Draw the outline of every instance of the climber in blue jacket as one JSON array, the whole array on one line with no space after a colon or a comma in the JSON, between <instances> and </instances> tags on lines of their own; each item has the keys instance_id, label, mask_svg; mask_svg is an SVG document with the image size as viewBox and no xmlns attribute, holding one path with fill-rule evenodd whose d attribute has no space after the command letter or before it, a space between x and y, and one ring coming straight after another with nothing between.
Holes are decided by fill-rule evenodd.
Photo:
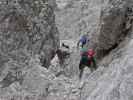
<instances>
[{"instance_id":1,"label":"climber in blue jacket","mask_svg":"<svg viewBox=\"0 0 133 100\"><path fill-rule=\"evenodd\" d=\"M84 46L89 40L86 34L84 35L83 35L80 39L77 44L77 46L78 48L81 42L81 46L83 49Z\"/></svg>"}]
</instances>

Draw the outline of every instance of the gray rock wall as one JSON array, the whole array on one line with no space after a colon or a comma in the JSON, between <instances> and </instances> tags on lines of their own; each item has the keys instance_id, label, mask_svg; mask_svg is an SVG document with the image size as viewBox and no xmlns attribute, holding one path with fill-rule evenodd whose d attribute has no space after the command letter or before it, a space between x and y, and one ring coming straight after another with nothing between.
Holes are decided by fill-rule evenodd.
<instances>
[{"instance_id":1,"label":"gray rock wall","mask_svg":"<svg viewBox=\"0 0 133 100\"><path fill-rule=\"evenodd\" d=\"M110 0L110 1L103 10L101 15L100 32L98 39L97 49L104 50L111 50L111 53L106 56L103 60L108 64L101 66L99 66L97 70L90 74L89 68L85 68L82 80L79 80L77 70L80 57L79 53L76 48L72 56L68 61L70 65L67 65L65 72L69 75L60 75L60 77L56 77L53 72L49 69L43 68L40 64L39 60L39 56L33 56L37 54L44 56L42 58L50 59L49 55L51 51L51 48L55 50L58 46L58 34L54 34L58 31L57 30L50 30L52 26L54 27L54 16L52 12L49 12L50 7L47 6L47 4L43 4L48 8L42 13L47 13L53 17L41 17L43 14L38 13L41 3L38 5L39 0L34 4L32 0L26 1L22 0L23 2L17 4L11 3L7 6L3 4L0 6L2 10L0 10L1 16L0 27L1 31L0 36L0 40L3 42L0 42L0 62L1 70L0 81L0 86L4 84L4 88L0 88L0 99L3 98L3 100L132 100L133 94L132 92L133 88L132 74L133 70L133 58L132 52L133 50L133 33L132 17L131 13L127 14L126 8L132 8L132 1L126 1ZM41 32L46 33L41 36L42 41L33 41L37 38L33 38L38 32L37 37ZM120 44L117 48L112 51L111 49L116 43ZM119 38L125 39L122 43L118 42ZM20 5L21 3L24 10L20 10L21 6ZM13 14L10 15L10 10L12 11L13 8ZM59 67L58 65L55 69L57 72ZM52 22L53 24L49 24L44 24L45 22L50 23ZM9 12L9 15L6 15L6 12ZM19 12L24 11L24 14ZM22 73L15 73L18 72L22 71ZM19 18L23 19L22 22ZM35 5L36 9L33 9ZM52 47L55 45L55 48ZM14 76L17 74L17 77ZM57 43L56 45L53 43ZM72 76L71 78L68 76ZM28 38L31 37L31 39Z\"/></svg>"},{"instance_id":2,"label":"gray rock wall","mask_svg":"<svg viewBox=\"0 0 133 100\"><path fill-rule=\"evenodd\" d=\"M56 16L56 20L57 26L59 30L60 34L60 38L63 39L71 39L78 40L80 35L86 34L93 34L97 33L97 30L99 21L100 13L101 9L100 8L102 4L101 5L101 0L57 0L57 5L59 6L57 11L55 11Z\"/></svg>"},{"instance_id":3,"label":"gray rock wall","mask_svg":"<svg viewBox=\"0 0 133 100\"><path fill-rule=\"evenodd\" d=\"M59 45L59 40L58 31L55 25L55 21L54 10L52 6L54 3L53 1L51 6L51 2L48 2L48 0L0 0L0 70L0 74L6 76L5 81L3 81L6 86L8 86L17 79L14 75L18 70L21 71L29 64L29 60L36 55L40 55L38 56L41 60L41 63L45 66L43 67L48 67L52 58L54 53L58 47ZM12 81L11 78L13 75L14 79Z\"/></svg>"},{"instance_id":4,"label":"gray rock wall","mask_svg":"<svg viewBox=\"0 0 133 100\"><path fill-rule=\"evenodd\" d=\"M34 55L37 54L41 54L43 58L43 60L46 60L46 65L45 63L46 68L49 64L49 61L51 58L52 57L51 52L54 52L57 48L59 43L58 42L58 33L57 29L55 25L55 19L53 9L51 5L50 4L49 5L47 0L37 0L39 1L33 0L8 0L1 0L0 3L0 48L0 54L5 56L6 55L7 57L8 58L14 58L9 56L11 55L16 56L15 52L17 52L25 50L29 53ZM19 56L19 55L20 54L16 55ZM5 57L3 58L6 59ZM14 51L14 55L13 53Z\"/></svg>"},{"instance_id":5,"label":"gray rock wall","mask_svg":"<svg viewBox=\"0 0 133 100\"><path fill-rule=\"evenodd\" d=\"M97 50L97 55L98 57L102 57L108 53L108 52L117 47L122 40L123 40L126 35L130 31L131 21L129 14L132 12L128 11L128 8L131 8L131 4L132 4L131 0L127 1L122 1L118 0L116 1L112 1L110 0L108 4L104 6L101 12L100 25L100 32L98 37Z\"/></svg>"}]
</instances>

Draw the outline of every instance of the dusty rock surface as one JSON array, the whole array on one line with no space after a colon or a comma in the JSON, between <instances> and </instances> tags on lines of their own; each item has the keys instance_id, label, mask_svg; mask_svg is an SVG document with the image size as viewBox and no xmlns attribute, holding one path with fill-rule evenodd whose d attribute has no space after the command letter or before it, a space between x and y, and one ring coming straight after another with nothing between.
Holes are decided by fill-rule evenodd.
<instances>
[{"instance_id":1,"label":"dusty rock surface","mask_svg":"<svg viewBox=\"0 0 133 100\"><path fill-rule=\"evenodd\" d=\"M53 57L53 54L59 46L59 36L57 28L55 25L55 21L54 10L51 4L53 3L54 5L55 1L51 3L46 0L37 0L39 1L33 0L5 0L0 0L0 52L0 70L1 80L0 84L2 88L10 87L10 86L15 89L15 88L14 86L26 84L25 83L24 78L28 79L27 78L28 73L31 71L34 73L32 70L32 67L36 66L36 60L33 65L32 59L36 59L37 58L39 63L37 64L43 67L47 67L50 65L50 61ZM5 92L2 89L0 91L3 92L1 95ZM6 92L10 92L10 88L9 91L7 90ZM31 79L29 82L32 83ZM32 65L30 65L30 60ZM13 83L15 85L12 87ZM8 93L7 94L5 93L8 97ZM31 70L27 70L30 69L31 67ZM16 88L17 89L20 89L18 88L20 87Z\"/></svg>"},{"instance_id":2,"label":"dusty rock surface","mask_svg":"<svg viewBox=\"0 0 133 100\"><path fill-rule=\"evenodd\" d=\"M0 68L0 100L132 100L133 94L132 92L133 88L133 73L132 55L133 47L133 35L132 14L133 4L132 0L88 0L69 0L64 2L60 2L60 0L57 0L57 6L53 0L14 0L6 2L5 0L0 0ZM91 46L93 47L97 47L98 51L97 52L101 54L102 58L100 62L97 70L92 73L91 74L89 69L85 67L83 76L81 80L79 80L78 75L79 73L78 66L80 58L80 53L79 48L76 47L77 40L83 31L83 33L88 33L93 39ZM70 49L67 50L70 52L70 57L66 59L63 66L60 65L57 56L52 60L54 51L58 48L61 43L69 45ZM55 19L53 8L57 10L55 13L56 17ZM59 36L56 24L59 29L60 37ZM105 55L103 59L102 53ZM44 66L42 66L42 62L44 62ZM93 43L96 38L96 43ZM49 67L48 69L44 67ZM59 42L59 38L61 39Z\"/></svg>"},{"instance_id":3,"label":"dusty rock surface","mask_svg":"<svg viewBox=\"0 0 133 100\"><path fill-rule=\"evenodd\" d=\"M97 32L100 15L101 7L102 5L101 0L57 0L58 10L55 11L57 27L58 27L60 34L60 38L63 39L71 39L78 40L80 35L85 34L91 34L95 35Z\"/></svg>"}]
</instances>

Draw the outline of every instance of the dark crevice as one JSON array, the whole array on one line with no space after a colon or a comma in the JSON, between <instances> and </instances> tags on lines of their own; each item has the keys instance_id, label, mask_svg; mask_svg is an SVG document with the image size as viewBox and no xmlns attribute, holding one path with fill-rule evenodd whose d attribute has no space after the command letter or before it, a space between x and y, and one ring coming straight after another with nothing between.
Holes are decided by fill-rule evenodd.
<instances>
[{"instance_id":1,"label":"dark crevice","mask_svg":"<svg viewBox=\"0 0 133 100\"><path fill-rule=\"evenodd\" d=\"M111 48L110 48L107 50L103 50L105 49L97 51L98 52L97 57L99 60L106 56L107 55L113 50L116 48L117 48L118 44L113 45Z\"/></svg>"},{"instance_id":2,"label":"dark crevice","mask_svg":"<svg viewBox=\"0 0 133 100\"><path fill-rule=\"evenodd\" d=\"M106 50L105 49L97 50L97 57L99 60L106 56L107 54L108 56L110 52L117 48L122 41L124 41L124 40L130 32L132 28L133 19L130 19L130 15L129 17L127 13L125 16L125 20L122 25L122 29L121 27L122 30L120 36L118 36L118 39L114 45L110 48ZM127 27L127 25L128 24L131 26Z\"/></svg>"},{"instance_id":3,"label":"dark crevice","mask_svg":"<svg viewBox=\"0 0 133 100\"><path fill-rule=\"evenodd\" d=\"M124 41L125 37L128 35L129 32L130 32L130 29L124 31L124 33L122 35L121 38L119 38L118 42L116 42L116 44L113 45L111 48L108 49L108 50L100 50L99 52L100 52L100 57L98 59L100 59L106 56L106 55L108 55L110 52L117 48L122 41ZM100 57L102 57L100 58Z\"/></svg>"}]
</instances>

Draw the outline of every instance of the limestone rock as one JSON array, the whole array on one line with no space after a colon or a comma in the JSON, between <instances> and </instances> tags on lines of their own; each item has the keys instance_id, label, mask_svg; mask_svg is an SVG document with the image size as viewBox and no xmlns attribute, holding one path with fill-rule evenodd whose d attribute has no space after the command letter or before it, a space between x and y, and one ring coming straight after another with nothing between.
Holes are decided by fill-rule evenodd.
<instances>
[{"instance_id":1,"label":"limestone rock","mask_svg":"<svg viewBox=\"0 0 133 100\"><path fill-rule=\"evenodd\" d=\"M102 57L108 53L110 51L118 46L119 44L129 32L131 29L131 20L132 20L129 15L133 12L128 10L132 8L130 5L132 4L131 0L126 1L122 1L118 0L114 1L109 0L109 3L103 7L102 12L101 10L100 27L100 32L98 37L97 46L97 55L98 57Z\"/></svg>"},{"instance_id":2,"label":"limestone rock","mask_svg":"<svg viewBox=\"0 0 133 100\"><path fill-rule=\"evenodd\" d=\"M54 0L52 3L47 0L0 0L0 51L0 68L1 74L3 77L7 75L9 76L11 75L7 73L12 73L15 78L14 74L15 75L18 71L24 71L27 66L29 66L29 62L36 54L41 59L40 63L45 67L47 67L50 65L50 61L52 58L56 50L59 46L59 39L57 27L55 25L55 21L54 10L52 5L56 3L55 2ZM6 79L7 81L11 79ZM16 81L16 79L13 80ZM2 83L3 84L4 80Z\"/></svg>"}]
</instances>

